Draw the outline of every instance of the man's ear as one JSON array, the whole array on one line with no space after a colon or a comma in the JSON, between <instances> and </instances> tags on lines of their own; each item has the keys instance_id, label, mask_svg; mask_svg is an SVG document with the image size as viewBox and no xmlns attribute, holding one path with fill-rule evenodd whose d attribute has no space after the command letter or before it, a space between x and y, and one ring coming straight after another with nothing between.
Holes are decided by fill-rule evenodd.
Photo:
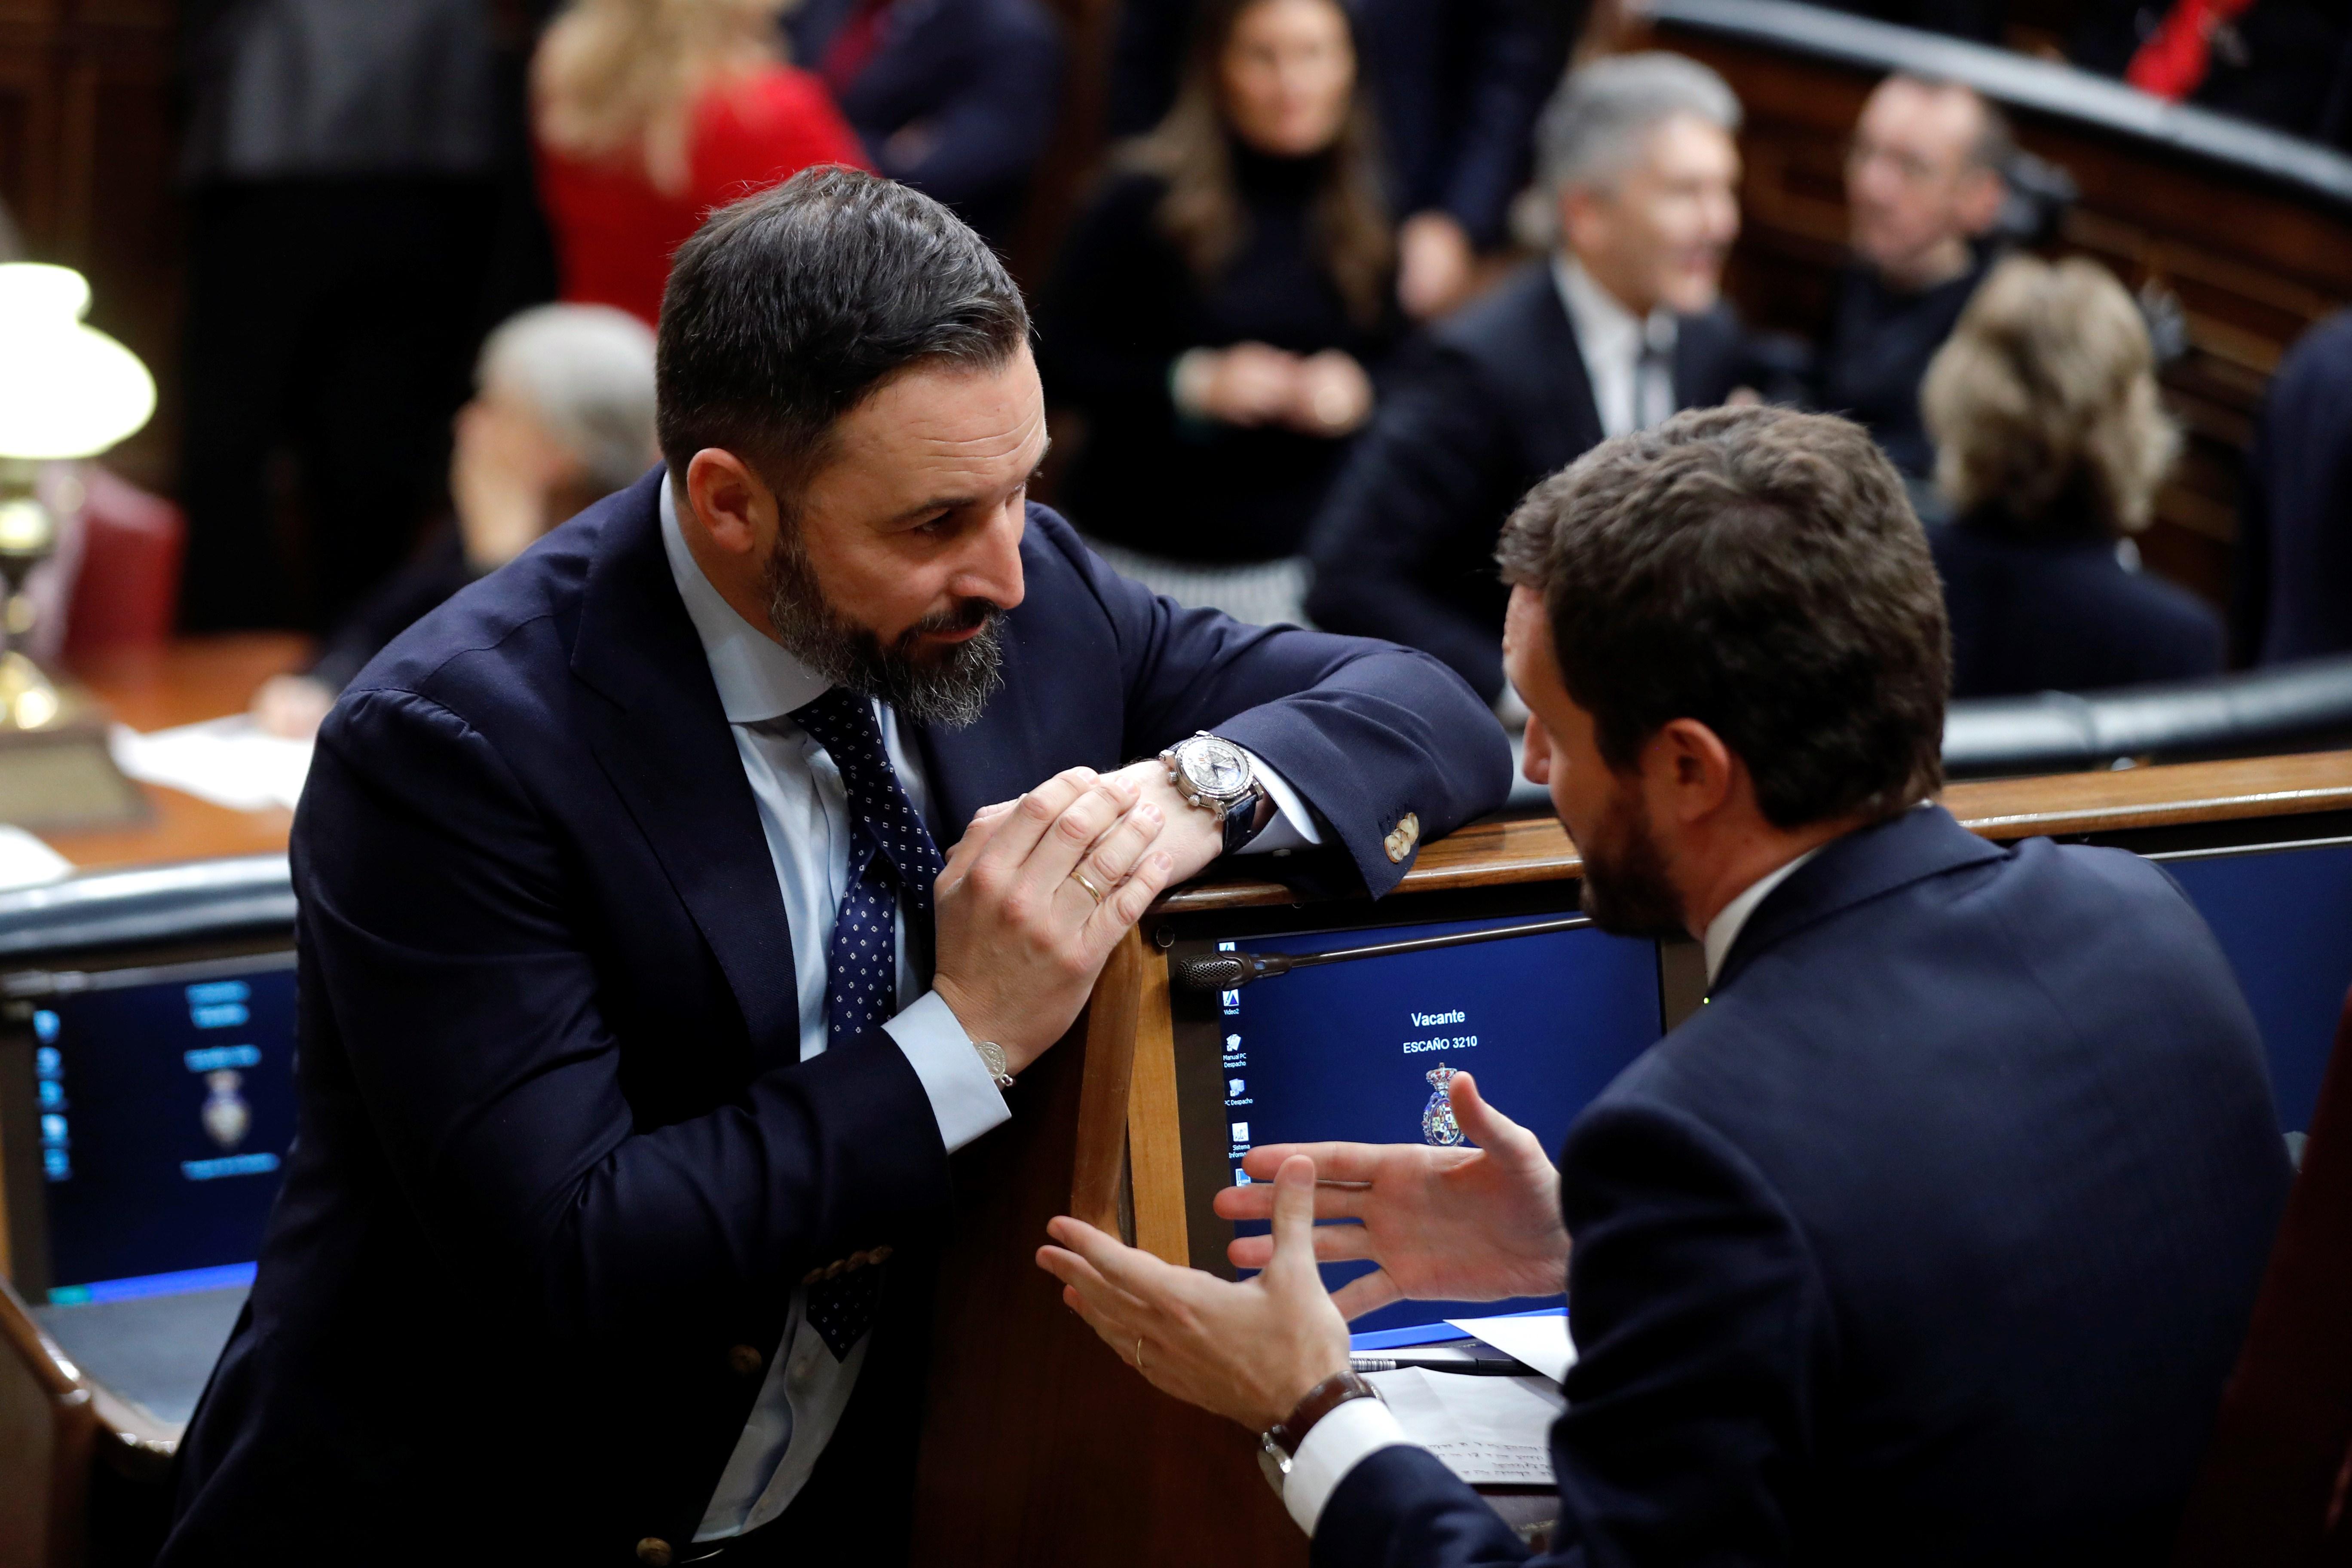
<instances>
[{"instance_id":1,"label":"man's ear","mask_svg":"<svg viewBox=\"0 0 2352 1568\"><path fill-rule=\"evenodd\" d=\"M688 463L686 486L690 508L713 544L729 554L754 555L774 533L777 519L776 499L768 485L740 457L715 447L698 451Z\"/></svg>"},{"instance_id":2,"label":"man's ear","mask_svg":"<svg viewBox=\"0 0 2352 1568\"><path fill-rule=\"evenodd\" d=\"M1645 748L1647 769L1654 773L1666 797L1663 803L1677 821L1690 825L1712 816L1732 802L1739 789L1745 771L1738 757L1708 726L1694 719L1681 718L1663 725Z\"/></svg>"}]
</instances>

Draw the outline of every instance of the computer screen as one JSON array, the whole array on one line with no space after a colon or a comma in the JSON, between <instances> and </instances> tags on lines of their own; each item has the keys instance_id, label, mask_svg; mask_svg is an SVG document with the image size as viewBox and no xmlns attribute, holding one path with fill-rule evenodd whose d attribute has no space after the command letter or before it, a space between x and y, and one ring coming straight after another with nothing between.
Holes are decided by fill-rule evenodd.
<instances>
[{"instance_id":1,"label":"computer screen","mask_svg":"<svg viewBox=\"0 0 2352 1568\"><path fill-rule=\"evenodd\" d=\"M61 1305L248 1283L293 1128L294 954L281 951L179 963L42 973L10 984L19 1017L28 1013L50 1302Z\"/></svg>"},{"instance_id":2,"label":"computer screen","mask_svg":"<svg viewBox=\"0 0 2352 1568\"><path fill-rule=\"evenodd\" d=\"M1589 928L1297 969L1220 994L1174 992L1188 1182L1213 1189L1239 1177L1242 1155L1255 1145L1317 1141L1460 1142L1442 1090L1449 1071L1471 1070L1487 1100L1531 1131L1556 1154L1575 1115L1664 1031L1659 952L1655 943L1613 937ZM1559 1307L1558 1297L1486 1303L1397 1303L1353 1323L1360 1350L1460 1337L1444 1319ZM1185 943L1175 957L1232 950L1298 954L1526 923L1521 918ZM1213 1266L1235 1226L1194 1225L1194 1262ZM1369 1268L1369 1264L1327 1265L1326 1280L1335 1287Z\"/></svg>"},{"instance_id":3,"label":"computer screen","mask_svg":"<svg viewBox=\"0 0 2352 1568\"><path fill-rule=\"evenodd\" d=\"M2239 980L2263 1037L2282 1131L2300 1134L2308 1129L2352 973L2352 845L2337 844L2266 850L2201 851L2156 857L2182 886L2213 930Z\"/></svg>"}]
</instances>

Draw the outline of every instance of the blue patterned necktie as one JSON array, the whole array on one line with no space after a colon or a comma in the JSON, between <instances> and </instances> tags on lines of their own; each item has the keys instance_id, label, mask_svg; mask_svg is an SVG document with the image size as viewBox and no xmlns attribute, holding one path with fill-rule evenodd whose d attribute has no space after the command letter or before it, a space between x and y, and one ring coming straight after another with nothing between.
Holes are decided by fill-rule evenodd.
<instances>
[{"instance_id":1,"label":"blue patterned necktie","mask_svg":"<svg viewBox=\"0 0 2352 1568\"><path fill-rule=\"evenodd\" d=\"M907 795L889 761L871 704L867 700L837 686L791 716L831 756L845 784L851 827L848 878L829 946L827 982L827 1049L838 1049L896 1016L897 916L903 903L910 928L928 933L933 913L933 885L944 865L932 836ZM873 1265L813 1281L808 1285L807 1314L837 1360L842 1362L873 1322L880 1294L881 1268Z\"/></svg>"}]
</instances>

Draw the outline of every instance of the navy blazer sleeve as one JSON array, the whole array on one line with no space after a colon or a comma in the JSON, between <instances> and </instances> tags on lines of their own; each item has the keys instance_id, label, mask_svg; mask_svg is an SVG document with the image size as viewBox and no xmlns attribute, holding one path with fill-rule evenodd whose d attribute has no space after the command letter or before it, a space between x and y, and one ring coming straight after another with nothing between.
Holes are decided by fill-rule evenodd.
<instances>
[{"instance_id":1,"label":"navy blazer sleeve","mask_svg":"<svg viewBox=\"0 0 2352 1568\"><path fill-rule=\"evenodd\" d=\"M1382 842L1407 814L1417 816L1425 840L1498 807L1509 791L1508 742L1475 693L1434 658L1396 645L1278 627L1248 626L1214 611L1187 609L1109 570L1064 522L1031 514L1047 540L1076 567L1110 618L1119 652L1127 700L1127 751L1148 756L1205 727L1249 749L1278 772L1337 833L1363 883L1376 898L1397 885L1407 865L1391 860Z\"/></svg>"},{"instance_id":2,"label":"navy blazer sleeve","mask_svg":"<svg viewBox=\"0 0 2352 1568\"><path fill-rule=\"evenodd\" d=\"M1776 1483L1810 1443L1808 1394L1833 1356L1827 1298L1801 1231L1749 1163L1708 1128L1665 1108L1636 1102L1600 1106L1573 1127L1561 1163L1572 1249L1570 1283L1579 1357L1565 1387L1571 1406L1553 1428L1553 1464L1561 1496L1559 1531L1544 1565L1770 1564L1790 1560L1790 1500ZM1394 1447L1373 1455L1348 1475L1328 1502L1312 1545L1317 1567L1453 1568L1527 1561L1531 1555L1489 1506L1424 1450Z\"/></svg>"},{"instance_id":3,"label":"navy blazer sleeve","mask_svg":"<svg viewBox=\"0 0 2352 1568\"><path fill-rule=\"evenodd\" d=\"M887 133L868 138L877 170L955 207L983 202L1026 180L1050 138L1061 103L1063 49L1052 17L1031 3L991 5L978 20L973 57L961 63L958 86L914 121L916 152L899 157Z\"/></svg>"},{"instance_id":4,"label":"navy blazer sleeve","mask_svg":"<svg viewBox=\"0 0 2352 1568\"><path fill-rule=\"evenodd\" d=\"M950 1201L947 1159L919 1080L901 1052L881 1037L755 1077L738 1102L665 1127L637 1124L622 1080L619 1043L605 1020L592 947L627 934L578 930L566 861L581 846L559 836L485 736L445 706L412 692L372 689L346 697L321 731L295 838L306 959L315 963L358 1089L403 1197L439 1250L558 1343L604 1342L711 1326L848 1249L937 1233Z\"/></svg>"},{"instance_id":5,"label":"navy blazer sleeve","mask_svg":"<svg viewBox=\"0 0 2352 1568\"><path fill-rule=\"evenodd\" d=\"M1339 634L1389 637L1434 655L1490 703L1504 687L1498 630L1431 589L1433 577L1469 556L1491 577L1492 565L1485 560L1516 497L1497 490L1497 476L1514 475L1518 464L1507 419L1466 361L1442 353L1386 398L1350 455L1320 512L1307 543L1314 576L1306 608L1319 625Z\"/></svg>"}]
</instances>

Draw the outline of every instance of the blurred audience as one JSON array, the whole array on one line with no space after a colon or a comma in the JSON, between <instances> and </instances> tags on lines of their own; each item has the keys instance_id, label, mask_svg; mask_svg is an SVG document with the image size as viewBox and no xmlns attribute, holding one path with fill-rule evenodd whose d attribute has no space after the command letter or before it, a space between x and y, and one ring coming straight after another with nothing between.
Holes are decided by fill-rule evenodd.
<instances>
[{"instance_id":1,"label":"blurred audience","mask_svg":"<svg viewBox=\"0 0 2352 1568\"><path fill-rule=\"evenodd\" d=\"M671 256L712 209L778 183L813 163L867 164L861 144L816 77L784 63L778 20L790 0L577 0L545 33L533 68L533 94L542 195L554 232L563 300L615 306L656 322Z\"/></svg>"},{"instance_id":2,"label":"blurred audience","mask_svg":"<svg viewBox=\"0 0 2352 1568\"><path fill-rule=\"evenodd\" d=\"M651 330L633 314L601 305L549 305L524 311L492 332L478 357L476 395L458 413L449 480L456 515L413 563L388 580L327 638L307 673L273 678L254 697L253 714L271 732L301 738L312 735L342 689L392 638L457 591L520 554L544 533L605 495L637 481L656 461L655 342Z\"/></svg>"},{"instance_id":3,"label":"blurred audience","mask_svg":"<svg viewBox=\"0 0 2352 1568\"><path fill-rule=\"evenodd\" d=\"M2352 80L2347 80L2348 19L2342 0L2089 0L2070 56L2082 68L2121 79L2166 100L2186 102L2342 145L2352 130Z\"/></svg>"},{"instance_id":4,"label":"blurred audience","mask_svg":"<svg viewBox=\"0 0 2352 1568\"><path fill-rule=\"evenodd\" d=\"M1062 94L1063 49L1057 23L1037 0L803 0L786 21L795 57L824 79L866 148L872 168L942 201L1002 247L1020 216L1033 172L1056 124Z\"/></svg>"},{"instance_id":5,"label":"blurred audience","mask_svg":"<svg viewBox=\"0 0 2352 1568\"><path fill-rule=\"evenodd\" d=\"M1545 98L1558 81L1585 0L1358 0L1352 8L1390 175L1391 210L1402 215L1398 298L1410 315L1426 319L1455 308L1473 289L1476 253L1503 240L1509 205L1527 178L1529 132ZM1202 0L1125 0L1113 57L1109 121L1114 135L1139 133L1160 121L1177 95L1179 68Z\"/></svg>"},{"instance_id":6,"label":"blurred audience","mask_svg":"<svg viewBox=\"0 0 2352 1568\"><path fill-rule=\"evenodd\" d=\"M488 0L189 0L182 10L190 110L183 168L191 188L181 493L191 524L182 615L189 630L284 624L306 608L315 624L331 624L408 552L437 495L451 412L459 403L499 200L498 97ZM308 576L306 600L280 551L277 454L289 449Z\"/></svg>"},{"instance_id":7,"label":"blurred audience","mask_svg":"<svg viewBox=\"0 0 2352 1568\"><path fill-rule=\"evenodd\" d=\"M1294 558L1352 435L1372 412L1374 366L1395 338L1394 240L1348 14L1336 0L1207 0L1176 107L1152 134L1117 153L1114 174L1077 223L1040 320L1048 395L1085 415L1084 447L1062 489L1071 517L1097 540L1134 552L1118 563L1179 598L1261 622L1299 619L1305 570Z\"/></svg>"},{"instance_id":8,"label":"blurred audience","mask_svg":"<svg viewBox=\"0 0 2352 1568\"><path fill-rule=\"evenodd\" d=\"M1343 468L1312 534L1308 614L1328 630L1391 638L1438 655L1492 702L1505 690L1499 642L1507 598L1491 561L1503 521L1528 488L1605 437L1657 424L1680 408L1721 403L1750 377L1745 334L1718 297L1722 268L1738 229L1738 100L1711 69L1676 55L1648 53L1607 58L1573 72L1546 112L1537 135L1541 175L1557 227L1556 249L1434 331L1433 352L1393 386Z\"/></svg>"},{"instance_id":9,"label":"blurred audience","mask_svg":"<svg viewBox=\"0 0 2352 1568\"><path fill-rule=\"evenodd\" d=\"M2352 651L2352 312L2339 312L2309 330L2289 351L2273 376L2252 444L2237 552L2234 618L2238 657L2245 662L2268 664Z\"/></svg>"},{"instance_id":10,"label":"blurred audience","mask_svg":"<svg viewBox=\"0 0 2352 1568\"><path fill-rule=\"evenodd\" d=\"M1972 89L1897 75L1874 90L1856 126L1844 171L1854 264L1845 271L1811 391L1814 405L1862 422L1906 477L1923 480L1933 472L1935 455L1919 415L1918 388L1928 363L1949 334L1994 258L1986 237L1999 217L2005 193L2001 172L2014 146L2004 117Z\"/></svg>"},{"instance_id":11,"label":"blurred audience","mask_svg":"<svg viewBox=\"0 0 2352 1568\"><path fill-rule=\"evenodd\" d=\"M2053 263L2016 256L1995 268L1929 369L1921 400L1938 452L1937 479L1957 517L1927 531L1950 609L1955 697L1992 697L2052 689L2076 691L2217 673L2224 664L2222 618L2189 591L2139 570L2128 537L2147 526L2155 493L2180 447L2178 430L2160 407L2148 335L2137 305L2108 271L2081 258Z\"/></svg>"}]
</instances>

